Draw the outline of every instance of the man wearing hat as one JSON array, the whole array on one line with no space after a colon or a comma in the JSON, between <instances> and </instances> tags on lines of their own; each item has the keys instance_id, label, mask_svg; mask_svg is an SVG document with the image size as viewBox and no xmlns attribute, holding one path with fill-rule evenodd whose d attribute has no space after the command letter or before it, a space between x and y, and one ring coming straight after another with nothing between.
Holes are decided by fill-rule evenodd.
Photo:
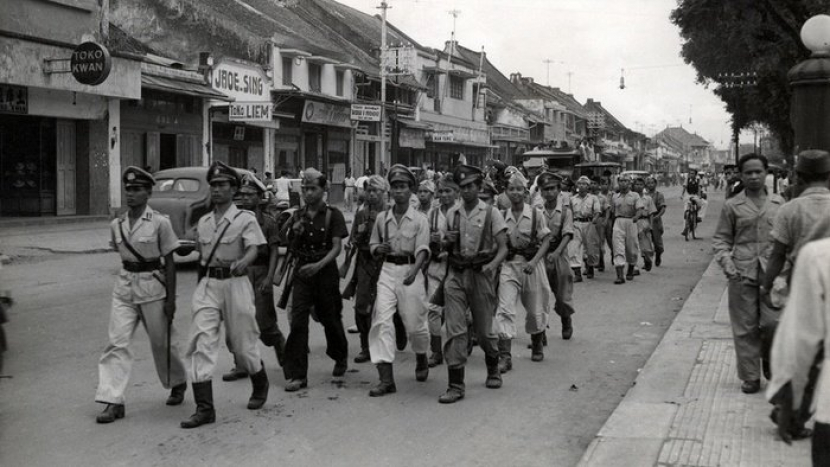
<instances>
[{"instance_id":1,"label":"man wearing hat","mask_svg":"<svg viewBox=\"0 0 830 467\"><path fill-rule=\"evenodd\" d=\"M241 184L238 194L238 204L240 208L254 213L258 223L268 243L260 246L255 260L248 268L248 274L252 284L254 293L257 323L260 333L260 339L265 346L274 348L278 362L282 366L284 362L284 351L285 339L278 326L273 294L273 283L278 257L279 231L276 219L262 209L261 203L266 190L264 184L254 177L246 173L241 179ZM222 376L223 381L231 381L249 376L239 368L235 367L232 371Z\"/></svg>"},{"instance_id":2,"label":"man wearing hat","mask_svg":"<svg viewBox=\"0 0 830 467\"><path fill-rule=\"evenodd\" d=\"M428 215L430 230L430 261L426 272L427 286L427 300L431 299L443 283L447 272L447 253L443 247L443 240L448 228L446 215L449 209L457 204L459 188L452 175L448 174L439 179L438 188L439 206L433 208ZM434 367L443 363L442 337L441 332L443 317L443 306L429 302L428 307L428 324L430 335L430 348L432 353L429 358L429 366Z\"/></svg>"},{"instance_id":3,"label":"man wearing hat","mask_svg":"<svg viewBox=\"0 0 830 467\"><path fill-rule=\"evenodd\" d=\"M527 182L523 176L517 173L512 176L507 185L507 193L512 203L511 208L502 212L507 226L508 254L506 260L502 265L499 276L498 299L499 303L496 315L495 326L498 334L499 362L499 373L506 373L512 369L511 341L517 337L516 314L515 307L520 300L526 312L525 331L530 334L533 342L539 340L547 325L551 292L545 271L544 259L549 247L549 236L550 232L544 217L540 210L525 203L527 188ZM531 361L542 361L543 353L534 353Z\"/></svg>"},{"instance_id":4,"label":"man wearing hat","mask_svg":"<svg viewBox=\"0 0 830 467\"><path fill-rule=\"evenodd\" d=\"M645 192L645 179L638 177L632 181L632 190L640 196L643 204L643 216L637 220L638 237L638 241L640 252L644 261L644 270L649 271L652 269L653 259L655 251L652 234L652 226L651 217L658 212L651 196Z\"/></svg>"},{"instance_id":5,"label":"man wearing hat","mask_svg":"<svg viewBox=\"0 0 830 467\"><path fill-rule=\"evenodd\" d=\"M594 267L598 266L600 250L600 239L596 227L602 212L602 208L599 199L589 192L590 180L587 176L581 176L576 183L578 193L570 198L574 219L574 237L568 246L571 267L574 272L575 282L582 282L582 266L587 266L586 277L590 279L594 278ZM588 259L585 265L584 259Z\"/></svg>"},{"instance_id":6,"label":"man wearing hat","mask_svg":"<svg viewBox=\"0 0 830 467\"><path fill-rule=\"evenodd\" d=\"M389 187L388 181L379 175L370 175L365 185L365 202L362 208L357 211L353 223L349 241L351 248L357 248L356 260L352 280L355 300L354 309L356 326L359 331L361 351L354 359L354 363L364 363L370 361L369 332L371 327L372 313L377 292L377 285L383 263L370 252L370 239L378 213L382 212L385 208L384 203Z\"/></svg>"},{"instance_id":7,"label":"man wearing hat","mask_svg":"<svg viewBox=\"0 0 830 467\"><path fill-rule=\"evenodd\" d=\"M157 372L163 387L172 389L166 405L178 405L182 403L186 386L186 375L173 332L172 322L175 314L176 284L176 272L173 254L180 244L168 218L146 205L156 180L150 174L140 168L131 166L125 170L122 179L126 194L127 211L114 220L110 226L113 245L120 255L122 266L114 287L109 324L109 343L99 361L99 383L95 398L96 402L107 404L104 410L97 418L97 423L110 423L125 416L125 394L133 360L129 347L135 330L141 322L147 331Z\"/></svg>"},{"instance_id":8,"label":"man wearing hat","mask_svg":"<svg viewBox=\"0 0 830 467\"><path fill-rule=\"evenodd\" d=\"M496 198L500 195L494 184L491 180L484 179L482 182L482 187L478 194L478 198L485 203L490 206L494 206L496 202Z\"/></svg>"},{"instance_id":9,"label":"man wearing hat","mask_svg":"<svg viewBox=\"0 0 830 467\"><path fill-rule=\"evenodd\" d=\"M658 267L662 265L662 255L664 251L663 235L664 231L662 219L667 207L664 194L658 190L658 183L654 177L648 177L645 181L645 186L656 210L651 216L651 233L655 254L654 265Z\"/></svg>"},{"instance_id":10,"label":"man wearing hat","mask_svg":"<svg viewBox=\"0 0 830 467\"><path fill-rule=\"evenodd\" d=\"M467 327L466 310L470 308L478 341L484 352L487 369L486 388L500 388L502 382L498 367L497 337L493 330L493 319L497 302L495 283L498 267L507 255L507 247L505 235L506 225L500 212L479 199L479 195L484 179L482 171L475 166L458 165L452 175L460 188L462 203L447 210L447 222L449 226L444 241L444 248L448 251L449 271L444 285L445 305L444 311L447 340L443 351L448 365L449 386L445 394L438 399L442 403L453 403L463 398L465 394L464 374L467 355Z\"/></svg>"},{"instance_id":11,"label":"man wearing hat","mask_svg":"<svg viewBox=\"0 0 830 467\"><path fill-rule=\"evenodd\" d=\"M633 281L635 268L639 260L640 251L639 246L637 221L644 216L644 203L640 196L631 190L632 179L630 175L624 174L619 176L618 181L620 192L612 195L611 212L613 219L613 255L617 278L614 284L623 284L626 280ZM626 265L628 269L623 276Z\"/></svg>"},{"instance_id":12,"label":"man wearing hat","mask_svg":"<svg viewBox=\"0 0 830 467\"><path fill-rule=\"evenodd\" d=\"M537 180L544 201L543 212L550 234L550 247L546 257L546 269L549 286L555 298L554 312L560 317L562 328L561 334L563 339L567 340L571 338L573 333L572 315L575 311L573 303L573 284L574 278L567 253L569 244L574 235L573 213L569 206L569 198L561 193L560 186L562 178L558 174L544 173ZM545 334L533 339L531 346L537 359L543 358L543 347L546 341Z\"/></svg>"},{"instance_id":13,"label":"man wearing hat","mask_svg":"<svg viewBox=\"0 0 830 467\"><path fill-rule=\"evenodd\" d=\"M430 254L429 246L430 232L426 216L408 204L413 189L417 186L417 180L410 170L403 165L397 164L391 167L388 175L394 206L378 215L372 231L370 246L373 255L382 258L383 264L377 286L377 294L369 337L370 354L373 363L377 366L380 383L368 393L372 398L396 392L393 369L396 351L396 332L392 317L398 310L416 356L416 381L426 381L429 371L427 352L429 348L429 337L424 279L421 271Z\"/></svg>"},{"instance_id":14,"label":"man wearing hat","mask_svg":"<svg viewBox=\"0 0 830 467\"><path fill-rule=\"evenodd\" d=\"M240 179L235 170L218 160L208 168L207 176L213 209L199 220L197 228L200 253L200 279L192 298L192 321L188 355L191 359L190 373L196 404L196 412L187 420L181 423L182 428L194 428L215 421L211 382L219 348L220 328L224 320L227 341L237 367L250 375L253 389L247 408L255 411L263 406L267 398L269 384L257 343L260 334L256 319L255 297L248 269L255 261L261 246L267 243L254 213L238 209L232 202L240 187Z\"/></svg>"},{"instance_id":15,"label":"man wearing hat","mask_svg":"<svg viewBox=\"0 0 830 467\"><path fill-rule=\"evenodd\" d=\"M418 204L417 210L425 215L429 213L433 206L433 200L435 193L435 184L433 180L429 179L425 179L420 182L417 192Z\"/></svg>"},{"instance_id":16,"label":"man wearing hat","mask_svg":"<svg viewBox=\"0 0 830 467\"><path fill-rule=\"evenodd\" d=\"M343 215L338 209L325 203L324 198L327 181L325 175L313 168L307 168L302 179L302 190L306 205L292 214L285 226L285 236L292 254L298 259L294 270L292 291L292 305L290 313L290 331L286 345L286 363L284 369L288 382L284 388L289 393L307 387L309 317L313 306L317 318L324 328L327 342L326 354L336 362L331 375L342 378L348 367L348 344L342 322L342 298L339 288L340 279L336 259L341 250L342 239L349 236Z\"/></svg>"}]
</instances>

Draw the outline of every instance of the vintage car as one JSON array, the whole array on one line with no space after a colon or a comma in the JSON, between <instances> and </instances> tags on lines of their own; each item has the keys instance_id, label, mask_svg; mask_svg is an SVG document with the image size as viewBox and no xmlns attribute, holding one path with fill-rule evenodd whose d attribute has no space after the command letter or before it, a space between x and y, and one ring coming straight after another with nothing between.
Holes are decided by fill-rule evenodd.
<instances>
[{"instance_id":1,"label":"vintage car","mask_svg":"<svg viewBox=\"0 0 830 467\"><path fill-rule=\"evenodd\" d=\"M620 175L627 175L631 177L633 179L645 179L651 176L651 173L647 171L637 170L629 170L621 173Z\"/></svg>"},{"instance_id":2,"label":"vintage car","mask_svg":"<svg viewBox=\"0 0 830 467\"><path fill-rule=\"evenodd\" d=\"M586 176L593 179L595 177L601 177L606 171L610 172L612 177L619 175L621 168L621 164L613 162L584 162L584 163L575 164L576 176Z\"/></svg>"},{"instance_id":3,"label":"vintage car","mask_svg":"<svg viewBox=\"0 0 830 467\"><path fill-rule=\"evenodd\" d=\"M180 246L176 253L178 261L190 261L199 258L196 246L197 234L196 229L198 220L212 208L210 198L210 187L206 180L207 172L207 167L182 167L163 170L155 173L156 186L148 203L154 209L168 216L175 232L180 240ZM275 215L280 211L285 210L289 206L277 206L271 192L267 192L262 202L267 204L267 209ZM239 174L251 174L248 170L235 168ZM292 184L292 190L299 190L299 183Z\"/></svg>"}]
</instances>

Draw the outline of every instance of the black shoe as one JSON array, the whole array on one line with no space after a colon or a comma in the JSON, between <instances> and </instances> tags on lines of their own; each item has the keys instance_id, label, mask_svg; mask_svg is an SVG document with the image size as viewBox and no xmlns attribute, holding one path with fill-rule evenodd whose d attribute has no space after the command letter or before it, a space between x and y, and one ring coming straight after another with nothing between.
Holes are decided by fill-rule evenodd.
<instances>
[{"instance_id":1,"label":"black shoe","mask_svg":"<svg viewBox=\"0 0 830 467\"><path fill-rule=\"evenodd\" d=\"M564 340L568 340L571 339L573 333L572 316L561 316L562 330L561 335Z\"/></svg>"},{"instance_id":2,"label":"black shoe","mask_svg":"<svg viewBox=\"0 0 830 467\"><path fill-rule=\"evenodd\" d=\"M390 363L377 363L377 368L380 380L377 386L376 386L369 391L369 397L379 397L396 392L396 386L394 380L393 365Z\"/></svg>"},{"instance_id":3,"label":"black shoe","mask_svg":"<svg viewBox=\"0 0 830 467\"><path fill-rule=\"evenodd\" d=\"M628 281L632 281L634 278L634 273L635 269L633 265L629 265L626 273L625 278Z\"/></svg>"},{"instance_id":4,"label":"black shoe","mask_svg":"<svg viewBox=\"0 0 830 467\"><path fill-rule=\"evenodd\" d=\"M393 323L395 328L396 340L396 347L398 351L404 351L408 343L408 339L406 329L400 316L397 312L393 316Z\"/></svg>"},{"instance_id":5,"label":"black shoe","mask_svg":"<svg viewBox=\"0 0 830 467\"><path fill-rule=\"evenodd\" d=\"M212 381L205 381L207 382L192 383L193 394L197 405L195 413L187 420L181 422L180 427L187 429L195 428L203 425L215 422L215 412L213 404L212 389Z\"/></svg>"},{"instance_id":6,"label":"black shoe","mask_svg":"<svg viewBox=\"0 0 830 467\"><path fill-rule=\"evenodd\" d=\"M336 362L332 372L332 376L337 377L342 377L345 373L348 368L347 361L348 360L344 359Z\"/></svg>"},{"instance_id":7,"label":"black shoe","mask_svg":"<svg viewBox=\"0 0 830 467\"><path fill-rule=\"evenodd\" d=\"M512 341L511 339L498 339L499 360L498 365L499 373L503 374L509 372L512 368L512 357L511 353Z\"/></svg>"},{"instance_id":8,"label":"black shoe","mask_svg":"<svg viewBox=\"0 0 830 467\"><path fill-rule=\"evenodd\" d=\"M464 387L465 371L464 367L458 368L448 368L448 388L445 394L441 395L439 398L439 403L446 404L454 403L464 398L465 392Z\"/></svg>"},{"instance_id":9,"label":"black shoe","mask_svg":"<svg viewBox=\"0 0 830 467\"><path fill-rule=\"evenodd\" d=\"M581 268L572 268L574 275L574 283L579 283L583 281L582 275L581 272Z\"/></svg>"},{"instance_id":10,"label":"black shoe","mask_svg":"<svg viewBox=\"0 0 830 467\"><path fill-rule=\"evenodd\" d=\"M589 266L587 267L586 278L589 279L593 279L594 277L594 268L593 266Z\"/></svg>"},{"instance_id":11,"label":"black shoe","mask_svg":"<svg viewBox=\"0 0 830 467\"><path fill-rule=\"evenodd\" d=\"M644 258L644 268L642 268L646 271L651 271L652 267L652 262L650 259Z\"/></svg>"},{"instance_id":12,"label":"black shoe","mask_svg":"<svg viewBox=\"0 0 830 467\"><path fill-rule=\"evenodd\" d=\"M741 391L746 394L752 394L756 393L760 391L761 384L760 380L748 380L742 382L741 387Z\"/></svg>"},{"instance_id":13,"label":"black shoe","mask_svg":"<svg viewBox=\"0 0 830 467\"><path fill-rule=\"evenodd\" d=\"M654 264L656 267L660 267L662 263L661 256L663 255L660 253L656 253L655 257Z\"/></svg>"},{"instance_id":14,"label":"black shoe","mask_svg":"<svg viewBox=\"0 0 830 467\"><path fill-rule=\"evenodd\" d=\"M222 380L227 382L231 381L235 381L241 379L246 378L250 375L246 371L235 367L227 373L222 375Z\"/></svg>"},{"instance_id":15,"label":"black shoe","mask_svg":"<svg viewBox=\"0 0 830 467\"><path fill-rule=\"evenodd\" d=\"M179 405L183 402L187 384L182 382L182 384L175 386L171 388L171 392L165 404L169 406L174 406Z\"/></svg>"},{"instance_id":16,"label":"black shoe","mask_svg":"<svg viewBox=\"0 0 830 467\"><path fill-rule=\"evenodd\" d=\"M111 423L118 419L124 418L125 414L125 406L122 404L107 404L103 412L96 417L96 422L100 424L104 424Z\"/></svg>"},{"instance_id":17,"label":"black shoe","mask_svg":"<svg viewBox=\"0 0 830 467\"><path fill-rule=\"evenodd\" d=\"M430 341L430 345L432 353L429 358L428 362L428 366L431 368L443 364L443 356L442 349L441 336L431 336Z\"/></svg>"},{"instance_id":18,"label":"black shoe","mask_svg":"<svg viewBox=\"0 0 830 467\"><path fill-rule=\"evenodd\" d=\"M502 388L502 378L498 366L498 356L485 356L485 361L487 369L487 376L485 384L485 387L492 389Z\"/></svg>"},{"instance_id":19,"label":"black shoe","mask_svg":"<svg viewBox=\"0 0 830 467\"><path fill-rule=\"evenodd\" d=\"M535 362L539 362L544 359L544 355L542 339L542 333L538 333L531 335L532 344L531 360ZM564 322L565 318L562 318Z\"/></svg>"},{"instance_id":20,"label":"black shoe","mask_svg":"<svg viewBox=\"0 0 830 467\"><path fill-rule=\"evenodd\" d=\"M416 381L420 382L424 382L428 379L429 371L429 365L427 356L424 352L423 354L416 354L416 367L415 369Z\"/></svg>"},{"instance_id":21,"label":"black shoe","mask_svg":"<svg viewBox=\"0 0 830 467\"><path fill-rule=\"evenodd\" d=\"M306 377L301 379L290 379L284 388L285 392L295 392L301 389L306 388L308 383Z\"/></svg>"},{"instance_id":22,"label":"black shoe","mask_svg":"<svg viewBox=\"0 0 830 467\"><path fill-rule=\"evenodd\" d=\"M353 359L354 363L364 363L370 361L370 355L368 349L364 349L359 352L357 356Z\"/></svg>"},{"instance_id":23,"label":"black shoe","mask_svg":"<svg viewBox=\"0 0 830 467\"><path fill-rule=\"evenodd\" d=\"M250 410L255 410L259 409L263 406L267 399L270 385L264 366L260 371L250 377L253 388L247 407Z\"/></svg>"}]
</instances>

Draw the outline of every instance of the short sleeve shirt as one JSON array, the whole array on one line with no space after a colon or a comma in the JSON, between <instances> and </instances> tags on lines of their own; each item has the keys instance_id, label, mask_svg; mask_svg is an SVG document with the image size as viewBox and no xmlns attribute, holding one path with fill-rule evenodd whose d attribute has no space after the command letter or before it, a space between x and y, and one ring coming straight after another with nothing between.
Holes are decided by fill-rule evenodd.
<instances>
[{"instance_id":1,"label":"short sleeve shirt","mask_svg":"<svg viewBox=\"0 0 830 467\"><path fill-rule=\"evenodd\" d=\"M348 236L348 232L342 212L334 207L324 205L315 214L313 219L308 217L306 208L301 209L293 216L292 221L294 225L290 226L292 230L292 237L297 235L296 242L292 242L301 252L312 254L316 253L326 254L331 248L333 238L344 238ZM325 228L327 211L331 211L328 233Z\"/></svg>"},{"instance_id":2,"label":"short sleeve shirt","mask_svg":"<svg viewBox=\"0 0 830 467\"><path fill-rule=\"evenodd\" d=\"M279 238L279 230L277 220L271 215L261 211L256 213L256 217L266 241L265 245L260 246L258 254L258 257L263 258L268 258L270 255L270 249L278 247L280 239Z\"/></svg>"},{"instance_id":3,"label":"short sleeve shirt","mask_svg":"<svg viewBox=\"0 0 830 467\"><path fill-rule=\"evenodd\" d=\"M599 200L592 194L587 194L584 198L578 195L571 196L571 204L575 219L580 219L591 218L596 214L601 213L602 209Z\"/></svg>"},{"instance_id":4,"label":"short sleeve shirt","mask_svg":"<svg viewBox=\"0 0 830 467\"><path fill-rule=\"evenodd\" d=\"M654 204L655 209L659 211L661 208L666 206L665 196L659 191L656 190L649 194Z\"/></svg>"},{"instance_id":5,"label":"short sleeve shirt","mask_svg":"<svg viewBox=\"0 0 830 467\"><path fill-rule=\"evenodd\" d=\"M523 249L528 247L532 243L531 234L533 230L532 224L534 216L536 223L536 241L540 242L551 233L544 216L538 208L534 208L524 203L524 208L518 220L514 216L512 209L508 209L505 213L504 217L507 228L509 243L512 248L519 249Z\"/></svg>"},{"instance_id":6,"label":"short sleeve shirt","mask_svg":"<svg viewBox=\"0 0 830 467\"><path fill-rule=\"evenodd\" d=\"M243 256L248 247L263 245L267 243L266 239L253 212L245 210L239 210L235 205L231 205L221 218L217 219L215 210L201 217L197 228L199 246L202 257L202 261L206 261L214 247L218 243L211 261L207 266L228 267ZM220 238L222 231L226 232Z\"/></svg>"},{"instance_id":7,"label":"short sleeve shirt","mask_svg":"<svg viewBox=\"0 0 830 467\"><path fill-rule=\"evenodd\" d=\"M560 243L564 236L569 235L574 236L573 213L567 206L567 197L560 195L554 210L550 211L543 207L542 211L551 234L551 242L552 248Z\"/></svg>"},{"instance_id":8,"label":"short sleeve shirt","mask_svg":"<svg viewBox=\"0 0 830 467\"><path fill-rule=\"evenodd\" d=\"M155 260L165 256L179 247L179 241L168 218L147 206L141 217L131 226L127 211L111 222L112 236L116 247L123 261L140 261L129 250L125 244L125 240L146 260Z\"/></svg>"},{"instance_id":9,"label":"short sleeve shirt","mask_svg":"<svg viewBox=\"0 0 830 467\"><path fill-rule=\"evenodd\" d=\"M422 251L429 253L429 240L430 234L428 221L426 215L410 206L398 222L391 208L379 214L371 234L370 248L374 251L376 247L383 243L389 243L391 249L390 256L415 256Z\"/></svg>"},{"instance_id":10,"label":"short sleeve shirt","mask_svg":"<svg viewBox=\"0 0 830 467\"><path fill-rule=\"evenodd\" d=\"M481 242L481 252L492 251L496 247L496 236L507 229L503 216L497 209L480 200L474 209L468 213L463 203L453 207L447 213L448 222L454 222L455 216L459 217L459 252L462 257L470 258L479 253L478 247ZM491 209L490 232L484 232L486 213ZM479 240L484 235L483 241Z\"/></svg>"},{"instance_id":11,"label":"short sleeve shirt","mask_svg":"<svg viewBox=\"0 0 830 467\"><path fill-rule=\"evenodd\" d=\"M630 218L635 216L638 209L643 208L644 204L642 199L636 192L630 191L625 194L619 193L615 193L612 197L611 209L615 216L620 217L625 217Z\"/></svg>"},{"instance_id":12,"label":"short sleeve shirt","mask_svg":"<svg viewBox=\"0 0 830 467\"><path fill-rule=\"evenodd\" d=\"M778 210L770 234L771 238L787 246L788 258L794 260L802 246L808 242L824 238L830 237L830 189L822 187L818 188L812 187L803 191L800 196L782 205Z\"/></svg>"}]
</instances>

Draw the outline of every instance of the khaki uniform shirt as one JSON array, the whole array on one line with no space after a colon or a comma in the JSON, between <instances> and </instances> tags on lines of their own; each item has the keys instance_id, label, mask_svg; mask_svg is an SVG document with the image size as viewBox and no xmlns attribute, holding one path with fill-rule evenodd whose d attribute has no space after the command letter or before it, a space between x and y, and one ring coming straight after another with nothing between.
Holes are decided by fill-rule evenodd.
<instances>
[{"instance_id":1,"label":"khaki uniform shirt","mask_svg":"<svg viewBox=\"0 0 830 467\"><path fill-rule=\"evenodd\" d=\"M228 267L233 263L243 257L248 247L254 245L259 246L267 243L263 233L257 221L255 214L246 210L239 210L235 205L231 205L220 219L216 219L215 211L210 212L202 217L199 221L197 229L202 262L206 261L218 239L219 244L209 265L202 265L214 267ZM230 224L223 237L219 240L219 236L224 229L226 224Z\"/></svg>"},{"instance_id":2,"label":"khaki uniform shirt","mask_svg":"<svg viewBox=\"0 0 830 467\"><path fill-rule=\"evenodd\" d=\"M179 245L179 241L167 217L155 211L148 205L141 217L131 226L127 211L111 222L111 232L114 245L121 257L122 261L136 262L140 261L125 247L125 238L131 245L145 260L152 261L159 259L173 252ZM166 297L166 289L163 282L163 271L132 273L121 268L113 293L117 298L136 304L145 303L162 299Z\"/></svg>"},{"instance_id":3,"label":"khaki uniform shirt","mask_svg":"<svg viewBox=\"0 0 830 467\"><path fill-rule=\"evenodd\" d=\"M542 242L550 233L546 219L539 208L532 208L529 204L524 204L523 210L518 220L514 216L512 209L508 209L504 216L508 234L509 244L513 249L521 250L526 248L532 243L531 235L532 231L533 211L536 210L536 238L537 244Z\"/></svg>"},{"instance_id":4,"label":"khaki uniform shirt","mask_svg":"<svg viewBox=\"0 0 830 467\"><path fill-rule=\"evenodd\" d=\"M558 246L561 242L564 236L569 235L573 237L574 233L573 214L572 210L568 208L568 197L560 193L556 206L552 212L543 207L541 212L544 214L547 225L551 234L551 251Z\"/></svg>"},{"instance_id":5,"label":"khaki uniform shirt","mask_svg":"<svg viewBox=\"0 0 830 467\"><path fill-rule=\"evenodd\" d=\"M430 232L427 216L410 206L401 218L399 223L391 209L378 214L372 233L370 243L370 248L373 254L379 245L383 243L389 243L391 247L390 256L417 256L421 251L425 251L429 256L429 240Z\"/></svg>"},{"instance_id":6,"label":"khaki uniform shirt","mask_svg":"<svg viewBox=\"0 0 830 467\"><path fill-rule=\"evenodd\" d=\"M770 233L771 238L787 246L788 258L794 261L801 247L808 242L819 239L830 237L830 189L822 187L812 187L803 191L799 197L787 202L780 207L774 221L773 227Z\"/></svg>"},{"instance_id":7,"label":"khaki uniform shirt","mask_svg":"<svg viewBox=\"0 0 830 467\"><path fill-rule=\"evenodd\" d=\"M575 219L585 219L583 218L593 219L594 215L602 212L601 204L598 198L592 194L587 194L584 198L578 195L571 196L571 205ZM586 222L581 220L580 220L582 222Z\"/></svg>"},{"instance_id":8,"label":"khaki uniform shirt","mask_svg":"<svg viewBox=\"0 0 830 467\"><path fill-rule=\"evenodd\" d=\"M618 217L631 218L637 215L638 210L645 207L643 200L635 191L630 191L624 195L621 193L616 193L612 195L611 210L614 216Z\"/></svg>"},{"instance_id":9,"label":"khaki uniform shirt","mask_svg":"<svg viewBox=\"0 0 830 467\"><path fill-rule=\"evenodd\" d=\"M454 225L456 213L459 217L459 251L461 256L465 258L471 258L479 254L478 247L481 235L485 235L482 244L482 252L494 251L497 247L496 236L507 229L503 216L499 210L479 200L474 209L468 213L462 203L451 208L447 213L448 224ZM490 225L490 232L483 232L487 210L492 210Z\"/></svg>"}]
</instances>

